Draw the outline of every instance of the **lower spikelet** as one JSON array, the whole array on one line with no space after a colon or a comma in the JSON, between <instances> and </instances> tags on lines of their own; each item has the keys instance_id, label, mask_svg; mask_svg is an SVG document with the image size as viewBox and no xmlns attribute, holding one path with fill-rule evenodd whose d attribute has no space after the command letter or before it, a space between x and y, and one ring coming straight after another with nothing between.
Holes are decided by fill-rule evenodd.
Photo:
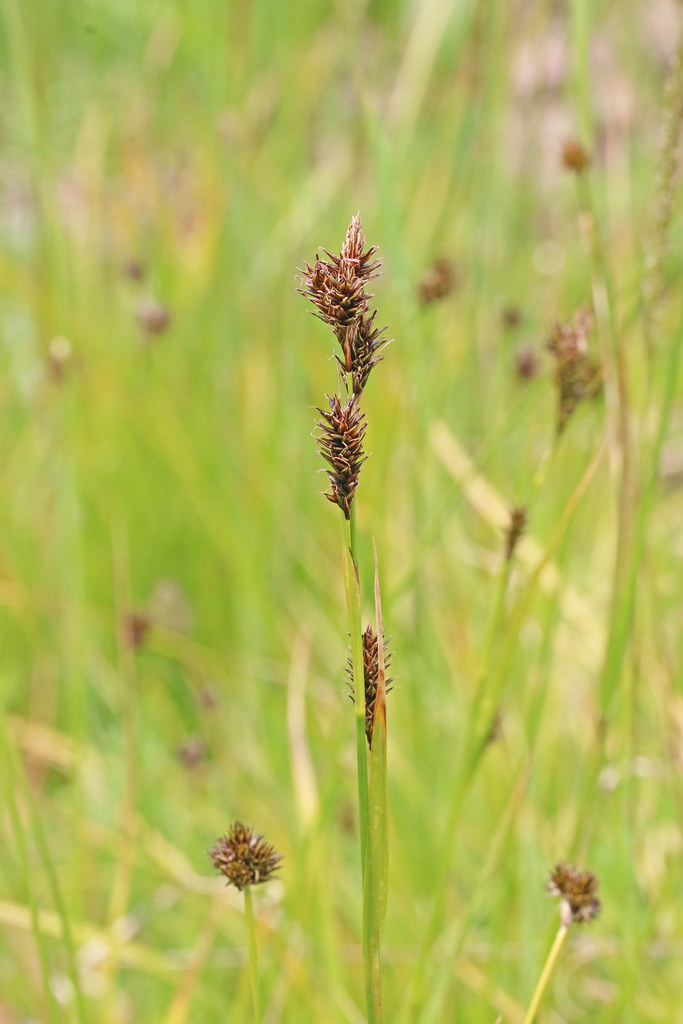
<instances>
[{"instance_id":1,"label":"lower spikelet","mask_svg":"<svg viewBox=\"0 0 683 1024\"><path fill-rule=\"evenodd\" d=\"M365 729L368 746L371 747L374 720L379 668L379 651L376 632L370 624L362 635L363 663L365 698ZM353 700L355 693L353 685L353 664L351 656L347 656L347 672L351 681L349 686ZM385 667L389 665L392 656L386 652L386 639L384 643ZM386 693L390 692L393 677L386 680Z\"/></svg>"},{"instance_id":2,"label":"lower spikelet","mask_svg":"<svg viewBox=\"0 0 683 1024\"><path fill-rule=\"evenodd\" d=\"M360 469L366 457L363 447L366 424L365 416L361 411L357 395L349 397L343 405L338 395L328 396L329 410L318 408L320 418L317 424L321 431L318 441L320 453L332 469L327 471L330 481L330 491L326 493L326 497L341 508L346 518L350 519L350 509L358 482Z\"/></svg>"}]
</instances>

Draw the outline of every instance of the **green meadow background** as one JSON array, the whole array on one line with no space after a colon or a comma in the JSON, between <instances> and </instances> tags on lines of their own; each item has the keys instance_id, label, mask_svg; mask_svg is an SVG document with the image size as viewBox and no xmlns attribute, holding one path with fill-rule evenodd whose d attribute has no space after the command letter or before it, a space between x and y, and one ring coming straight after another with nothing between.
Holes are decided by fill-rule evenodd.
<instances>
[{"instance_id":1,"label":"green meadow background","mask_svg":"<svg viewBox=\"0 0 683 1024\"><path fill-rule=\"evenodd\" d=\"M344 683L347 638L338 511L324 500L312 411L337 384L331 336L296 292L296 273L320 246L337 253L355 212L384 261L374 300L393 340L364 394L370 453L355 500L364 618L372 616L372 537L376 540L395 687L388 700L390 884L384 953L385 1020L402 1024L520 1024L560 918L546 880L558 860L594 870L600 881L601 917L571 930L539 1015L544 1022L682 1022L683 695L681 689L683 394L678 366L681 215L674 200L663 294L650 330L641 287L658 181L665 87L683 25L681 5L655 0L536 2L178 0L0 0L0 675L4 712L0 734L0 1022L177 1024L251 1020L242 897L214 875L206 852L236 817L263 833L285 857L277 880L255 891L265 1024L360 1024L364 1022L353 710ZM588 343L605 376L603 392L580 405L555 446L556 382L545 340L554 323L595 302L598 325ZM499 726L466 787L460 761L480 680L486 679ZM458 286L440 302L422 304L417 285L438 257L454 264ZM499 603L508 508L527 506L528 524ZM562 145L576 137L592 156L583 179L561 166ZM625 419L631 430L631 485L624 485L620 448ZM519 352L531 348L539 361L533 380L519 376Z\"/></svg>"}]
</instances>

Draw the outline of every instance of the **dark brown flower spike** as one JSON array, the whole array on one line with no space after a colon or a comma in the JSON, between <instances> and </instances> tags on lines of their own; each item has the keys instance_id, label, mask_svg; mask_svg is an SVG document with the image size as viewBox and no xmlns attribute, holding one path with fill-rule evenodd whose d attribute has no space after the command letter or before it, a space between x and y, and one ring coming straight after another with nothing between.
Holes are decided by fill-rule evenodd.
<instances>
[{"instance_id":1,"label":"dark brown flower spike","mask_svg":"<svg viewBox=\"0 0 683 1024\"><path fill-rule=\"evenodd\" d=\"M236 820L231 826L228 834L220 838L209 853L215 868L225 876L229 884L233 885L240 891L250 885L262 884L270 879L278 869L282 859L273 846L267 843L261 835L255 835L251 829Z\"/></svg>"},{"instance_id":2,"label":"dark brown flower spike","mask_svg":"<svg viewBox=\"0 0 683 1024\"><path fill-rule=\"evenodd\" d=\"M363 662L365 697L365 729L368 746L371 747L374 720L379 668L379 650L377 634L370 623L362 636ZM347 670L350 679L349 686L351 699L354 699L353 674L353 665L351 656L347 656ZM387 668L391 660L391 654L386 653L386 640L384 640L385 666ZM386 680L386 693L390 692L392 688L393 677Z\"/></svg>"},{"instance_id":3,"label":"dark brown flower spike","mask_svg":"<svg viewBox=\"0 0 683 1024\"><path fill-rule=\"evenodd\" d=\"M547 889L553 894L561 898L560 911L563 925L567 927L574 923L585 923L592 920L598 915L600 908L600 902L596 895L598 884L596 876L588 871L580 871L564 863L560 863L556 866L551 874Z\"/></svg>"},{"instance_id":4,"label":"dark brown flower spike","mask_svg":"<svg viewBox=\"0 0 683 1024\"><path fill-rule=\"evenodd\" d=\"M547 347L555 361L555 376L558 389L558 408L556 425L558 434L563 431L569 418L580 401L596 393L600 383L600 369L588 352L587 338L593 327L593 315L588 309L579 309L568 324L557 323L547 341Z\"/></svg>"},{"instance_id":5,"label":"dark brown flower spike","mask_svg":"<svg viewBox=\"0 0 683 1024\"><path fill-rule=\"evenodd\" d=\"M318 441L320 453L331 467L327 472L330 480L330 491L326 493L326 497L341 508L346 518L350 518L350 509L358 482L360 468L366 457L363 447L363 441L366 428L366 417L361 411L357 394L349 397L343 405L338 395L328 396L329 411L318 407L320 418L317 423L321 431Z\"/></svg>"},{"instance_id":6,"label":"dark brown flower spike","mask_svg":"<svg viewBox=\"0 0 683 1024\"><path fill-rule=\"evenodd\" d=\"M343 372L351 377L353 393L358 394L363 390L372 369L380 360L380 352L388 342L384 335L385 328L378 329L374 326L376 311L370 311L369 301L373 296L365 290L369 282L379 276L380 260L373 259L378 247L372 246L366 249L360 219L357 214L350 224L339 257L324 250L327 261L316 255L314 267L306 263L300 279L303 287L299 291L313 302L318 317L331 326L343 353L336 357Z\"/></svg>"}]
</instances>

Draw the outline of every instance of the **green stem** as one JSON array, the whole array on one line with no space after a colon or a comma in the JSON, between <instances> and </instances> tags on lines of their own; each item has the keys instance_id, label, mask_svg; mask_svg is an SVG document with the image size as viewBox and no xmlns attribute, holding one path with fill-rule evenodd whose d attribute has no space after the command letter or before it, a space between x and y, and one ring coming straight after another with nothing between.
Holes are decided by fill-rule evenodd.
<instances>
[{"instance_id":1,"label":"green stem","mask_svg":"<svg viewBox=\"0 0 683 1024\"><path fill-rule=\"evenodd\" d=\"M367 753L365 729L365 691L363 661L360 592L358 573L352 543L352 522L342 514L342 537L344 578L351 645L352 668L356 730L359 820L361 855L361 864L364 878L366 857L368 805L368 786Z\"/></svg>"},{"instance_id":2,"label":"green stem","mask_svg":"<svg viewBox=\"0 0 683 1024\"><path fill-rule=\"evenodd\" d=\"M562 924L556 936L538 981L528 1010L524 1018L523 1024L532 1024L535 1018L543 995L568 930L568 925Z\"/></svg>"},{"instance_id":3,"label":"green stem","mask_svg":"<svg viewBox=\"0 0 683 1024\"><path fill-rule=\"evenodd\" d=\"M375 548L375 597L378 673L372 739L369 762L367 853L363 890L363 952L368 1024L382 1024L381 940L386 914L388 879L388 820L386 690L382 616L377 555Z\"/></svg>"},{"instance_id":4,"label":"green stem","mask_svg":"<svg viewBox=\"0 0 683 1024\"><path fill-rule=\"evenodd\" d=\"M261 1024L261 1018L258 969L258 960L252 895L250 886L246 886L244 890L244 907L247 930L249 965L253 1007L255 1024Z\"/></svg>"}]
</instances>

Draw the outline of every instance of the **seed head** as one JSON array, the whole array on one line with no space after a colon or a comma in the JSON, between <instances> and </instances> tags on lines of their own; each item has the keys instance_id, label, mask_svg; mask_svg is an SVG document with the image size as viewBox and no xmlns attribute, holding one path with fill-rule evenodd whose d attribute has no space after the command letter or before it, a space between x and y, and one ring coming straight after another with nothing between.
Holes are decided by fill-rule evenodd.
<instances>
[{"instance_id":1,"label":"seed head","mask_svg":"<svg viewBox=\"0 0 683 1024\"><path fill-rule=\"evenodd\" d=\"M376 632L370 623L362 636L363 662L365 697L365 725L367 742L369 747L371 746L374 721L379 669L379 651ZM349 686L351 698L354 699L355 693L353 685L353 664L351 656L347 656L347 666L346 670L350 680ZM383 645L386 668L391 660L391 654L387 654L386 640ZM391 692L393 677L386 680L386 693Z\"/></svg>"},{"instance_id":2,"label":"seed head","mask_svg":"<svg viewBox=\"0 0 683 1024\"><path fill-rule=\"evenodd\" d=\"M555 375L558 392L557 433L561 433L578 403L595 392L599 382L600 374L599 368L588 352L587 339L593 327L593 317L590 311L580 308L569 323L555 325L547 341L547 347L555 361L556 370Z\"/></svg>"},{"instance_id":3,"label":"seed head","mask_svg":"<svg viewBox=\"0 0 683 1024\"><path fill-rule=\"evenodd\" d=\"M523 313L519 307L512 305L508 305L502 309L501 316L503 326L508 330L516 330L522 324L523 318Z\"/></svg>"},{"instance_id":4,"label":"seed head","mask_svg":"<svg viewBox=\"0 0 683 1024\"><path fill-rule=\"evenodd\" d=\"M459 273L455 265L448 259L441 257L436 259L434 263L420 278L417 289L419 301L424 305L431 304L446 297L454 291L459 282Z\"/></svg>"},{"instance_id":5,"label":"seed head","mask_svg":"<svg viewBox=\"0 0 683 1024\"><path fill-rule=\"evenodd\" d=\"M215 867L226 877L228 884L232 884L240 891L249 885L261 884L269 880L277 870L282 859L275 849L263 839L262 835L256 835L239 821L235 821L230 827L228 834L218 839L213 848L208 853Z\"/></svg>"},{"instance_id":6,"label":"seed head","mask_svg":"<svg viewBox=\"0 0 683 1024\"><path fill-rule=\"evenodd\" d=\"M152 298L142 299L137 308L137 317L139 325L147 335L155 335L163 333L169 325L171 320L169 309L162 303Z\"/></svg>"},{"instance_id":7,"label":"seed head","mask_svg":"<svg viewBox=\"0 0 683 1024\"><path fill-rule=\"evenodd\" d=\"M137 649L143 646L147 637L152 624L150 616L146 613L142 612L130 611L125 615L122 626L123 628L123 635L125 642L129 648Z\"/></svg>"},{"instance_id":8,"label":"seed head","mask_svg":"<svg viewBox=\"0 0 683 1024\"><path fill-rule=\"evenodd\" d=\"M560 911L562 922L566 927L573 923L585 923L594 919L598 915L600 908L600 902L596 895L598 884L595 875L588 871L580 871L564 863L559 863L552 872L548 884L548 891L561 898Z\"/></svg>"},{"instance_id":9,"label":"seed head","mask_svg":"<svg viewBox=\"0 0 683 1024\"><path fill-rule=\"evenodd\" d=\"M346 518L350 519L350 509L358 482L360 469L366 457L363 447L363 441L366 428L366 419L360 408L358 395L349 396L343 406L338 395L328 396L329 411L321 408L316 409L321 414L317 424L321 431L318 441L320 453L331 467L327 472L330 480L330 491L326 493L326 497L341 508Z\"/></svg>"},{"instance_id":10,"label":"seed head","mask_svg":"<svg viewBox=\"0 0 683 1024\"><path fill-rule=\"evenodd\" d=\"M562 164L565 169L570 170L577 174L581 174L590 164L590 158L587 152L581 144L576 139L567 139L563 145L562 154Z\"/></svg>"},{"instance_id":11,"label":"seed head","mask_svg":"<svg viewBox=\"0 0 683 1024\"><path fill-rule=\"evenodd\" d=\"M540 367L540 361L537 353L534 348L527 346L523 346L516 351L515 358L515 365L517 376L522 380L530 380L534 378L538 375Z\"/></svg>"},{"instance_id":12,"label":"seed head","mask_svg":"<svg viewBox=\"0 0 683 1024\"><path fill-rule=\"evenodd\" d=\"M527 510L523 507L514 507L510 513L510 520L507 532L506 541L506 561L511 559L518 542L526 529L527 519Z\"/></svg>"},{"instance_id":13,"label":"seed head","mask_svg":"<svg viewBox=\"0 0 683 1024\"><path fill-rule=\"evenodd\" d=\"M378 329L374 326L376 311L371 311L369 301L373 296L366 290L369 282L379 276L380 261L373 258L378 248L374 246L365 249L366 240L362 232L360 219L358 214L352 219L339 257L324 250L325 260L317 254L313 267L306 263L302 272L300 293L308 297L315 307L317 316L331 327L341 348L341 355L335 356L344 374L351 375L353 393L358 394L363 390L372 369L380 360L380 352L388 342L384 334L386 328Z\"/></svg>"}]
</instances>

